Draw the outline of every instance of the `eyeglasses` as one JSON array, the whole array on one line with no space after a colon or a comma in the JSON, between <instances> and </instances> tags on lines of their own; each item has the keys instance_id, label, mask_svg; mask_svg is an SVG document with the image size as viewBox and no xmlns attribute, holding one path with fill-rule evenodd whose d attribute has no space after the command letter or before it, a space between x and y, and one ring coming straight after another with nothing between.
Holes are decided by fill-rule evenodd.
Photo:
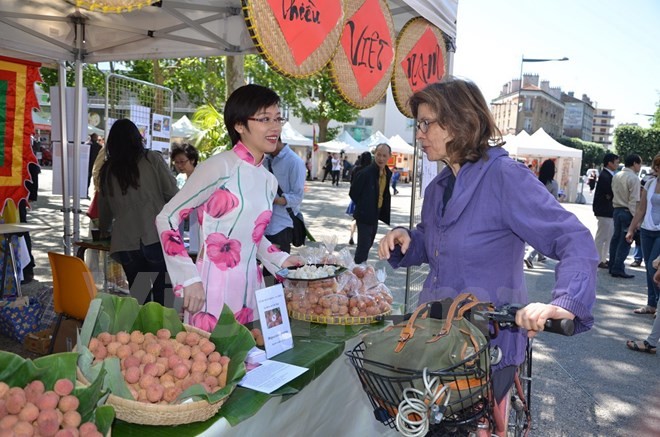
<instances>
[{"instance_id":1,"label":"eyeglasses","mask_svg":"<svg viewBox=\"0 0 660 437\"><path fill-rule=\"evenodd\" d=\"M438 122L437 120L420 120L422 121L417 121L416 125L419 130L423 133L427 133L430 124Z\"/></svg>"},{"instance_id":2,"label":"eyeglasses","mask_svg":"<svg viewBox=\"0 0 660 437\"><path fill-rule=\"evenodd\" d=\"M179 161L175 160L174 163L176 165L183 165L190 161L187 159L185 160L177 160Z\"/></svg>"},{"instance_id":3,"label":"eyeglasses","mask_svg":"<svg viewBox=\"0 0 660 437\"><path fill-rule=\"evenodd\" d=\"M256 118L252 117L248 117L247 120L249 120L259 122L265 124L276 123L283 126L288 121L286 118L280 117L276 118L264 117Z\"/></svg>"}]
</instances>

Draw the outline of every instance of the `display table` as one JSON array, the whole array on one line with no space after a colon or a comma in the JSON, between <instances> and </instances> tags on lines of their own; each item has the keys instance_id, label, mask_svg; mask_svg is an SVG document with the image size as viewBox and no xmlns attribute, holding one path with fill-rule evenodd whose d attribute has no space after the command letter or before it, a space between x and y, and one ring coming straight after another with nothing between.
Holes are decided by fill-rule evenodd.
<instances>
[{"instance_id":1,"label":"display table","mask_svg":"<svg viewBox=\"0 0 660 437\"><path fill-rule=\"evenodd\" d=\"M318 325L292 320L292 328L294 335L294 349L280 354L272 359L309 368L305 373L271 395L237 387L216 416L206 422L170 427L140 426L117 421L113 427L113 435L130 436L192 436L196 435L213 436L247 436L266 435L270 436L345 435L368 436L397 435L395 431L375 420L371 404L362 389L356 373L343 352L353 348L360 340L360 332L382 328L382 325L348 327Z\"/></svg>"}]
</instances>

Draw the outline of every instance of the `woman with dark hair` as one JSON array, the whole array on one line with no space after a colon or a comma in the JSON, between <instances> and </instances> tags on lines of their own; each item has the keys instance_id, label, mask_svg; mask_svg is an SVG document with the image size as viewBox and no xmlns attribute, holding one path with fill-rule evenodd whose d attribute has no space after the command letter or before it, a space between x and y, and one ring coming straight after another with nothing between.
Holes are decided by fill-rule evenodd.
<instances>
[{"instance_id":1,"label":"woman with dark hair","mask_svg":"<svg viewBox=\"0 0 660 437\"><path fill-rule=\"evenodd\" d=\"M493 366L492 380L497 423L505 426L497 431L498 435L506 435L506 411L516 367L523 361L527 336L531 337L542 330L546 319L574 319L576 333L588 330L593 324L592 308L595 300L596 274L598 258L590 232L573 214L565 210L524 165L513 160L501 146L502 140L486 101L476 85L466 80L447 78L414 94L408 103L417 122L416 140L430 161L443 161L447 165L426 188L420 221L416 229L394 228L380 242L379 255L395 268L429 263L430 270L419 296L419 303L456 297L459 293L470 292L482 301L492 302L497 306L512 303L528 304L528 298L522 263L526 241L548 256L559 260L550 303L531 303L517 312L516 321L520 329L503 330L491 343L502 350L502 360Z\"/></svg>"},{"instance_id":2,"label":"woman with dark hair","mask_svg":"<svg viewBox=\"0 0 660 437\"><path fill-rule=\"evenodd\" d=\"M554 179L555 171L556 173L554 160L546 159L542 164L539 170L539 175L538 179L555 198L558 198L559 194L559 188L557 183ZM531 248L524 260L525 264L528 268L533 268L533 261L538 256L538 261L542 261L546 258L535 249Z\"/></svg>"},{"instance_id":3,"label":"woman with dark hair","mask_svg":"<svg viewBox=\"0 0 660 437\"><path fill-rule=\"evenodd\" d=\"M180 189L193 172L198 163L199 157L199 153L195 147L187 142L182 144L176 144L172 146L170 157L173 165L179 174L177 177L177 185Z\"/></svg>"},{"instance_id":4,"label":"woman with dark hair","mask_svg":"<svg viewBox=\"0 0 660 437\"><path fill-rule=\"evenodd\" d=\"M111 257L121 264L128 280L130 291L140 302L155 301L164 305L164 291L166 284L166 267L157 230L154 224L156 216L164 206L177 192L176 182L161 154L144 148L142 136L134 123L127 119L120 119L113 124L106 142L106 160L100 171L99 212L99 228L102 234L111 232Z\"/></svg>"},{"instance_id":5,"label":"woman with dark hair","mask_svg":"<svg viewBox=\"0 0 660 437\"><path fill-rule=\"evenodd\" d=\"M255 290L265 287L259 260L271 271L303 263L302 258L282 252L263 237L272 214L273 201L277 195L278 179L263 166L264 155L275 150L285 120L281 115L278 95L269 88L251 84L241 87L232 93L225 105L224 121L232 142L233 149L212 156L199 165L178 194L163 208L156 221L175 295L183 296L186 315L192 325L208 331L213 330L224 305L228 305L240 323L247 323L254 319L256 307ZM200 230L200 250L195 264L187 254L178 230L180 224L194 209L197 214Z\"/></svg>"}]
</instances>

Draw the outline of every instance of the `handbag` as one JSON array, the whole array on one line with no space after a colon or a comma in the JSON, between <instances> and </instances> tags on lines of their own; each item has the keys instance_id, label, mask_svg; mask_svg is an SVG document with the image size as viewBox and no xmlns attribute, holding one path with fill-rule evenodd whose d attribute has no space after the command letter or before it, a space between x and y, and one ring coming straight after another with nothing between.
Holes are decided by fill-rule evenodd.
<instances>
[{"instance_id":1,"label":"handbag","mask_svg":"<svg viewBox=\"0 0 660 437\"><path fill-rule=\"evenodd\" d=\"M390 379L405 377L413 388L424 391L424 382L422 376L422 369L427 368L432 377L437 376L440 380L440 385L448 385L451 391L448 406L448 414L454 414L470 407L485 397L488 387L490 365L487 339L480 329L467 319L466 312L476 307L486 308L490 305L478 301L473 295L465 293L455 298L450 306L445 319L430 318L432 303L420 305L413 313L407 322L388 327L381 331L368 334L364 338L364 369ZM400 383L397 387L399 398L402 398L403 387ZM369 394L378 400L378 394Z\"/></svg>"},{"instance_id":2,"label":"handbag","mask_svg":"<svg viewBox=\"0 0 660 437\"><path fill-rule=\"evenodd\" d=\"M292 245L296 247L303 246L308 233L304 220L302 213L294 214L291 208L286 208L293 222L293 232Z\"/></svg>"}]
</instances>

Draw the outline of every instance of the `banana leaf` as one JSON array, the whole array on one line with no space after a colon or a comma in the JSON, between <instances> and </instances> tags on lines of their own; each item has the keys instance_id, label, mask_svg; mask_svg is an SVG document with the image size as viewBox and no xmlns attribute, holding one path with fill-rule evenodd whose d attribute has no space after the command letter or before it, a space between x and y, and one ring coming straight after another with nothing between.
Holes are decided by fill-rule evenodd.
<instances>
[{"instance_id":1,"label":"banana leaf","mask_svg":"<svg viewBox=\"0 0 660 437\"><path fill-rule=\"evenodd\" d=\"M77 353L59 353L46 356L33 360L25 359L11 352L0 351L0 380L6 383L11 387L24 387L33 380L41 380L47 390L53 390L56 381L60 379L67 379L76 384L76 371ZM108 394L102 389L105 374L101 372L98 378L88 387L75 387L73 393L80 400L78 410L81 415L83 422L93 421L104 436L108 433L114 419L114 409L110 406L103 406Z\"/></svg>"},{"instance_id":2,"label":"banana leaf","mask_svg":"<svg viewBox=\"0 0 660 437\"><path fill-rule=\"evenodd\" d=\"M117 358L109 358L93 365L93 355L87 347L91 338L97 336L107 328L110 333L115 334L120 331L132 332L134 330L155 333L162 328L168 328L173 335L185 329L176 311L153 302L140 306L134 298L116 296L101 292L92 302L82 328L76 350L81 353L77 363L81 371L90 382L96 379L101 372L105 372L104 387L117 396L134 401L121 372L120 363ZM211 334L210 339L221 354L230 357L226 387L214 393L209 393L199 384L192 386L179 396L178 401L190 398L195 400L205 399L211 403L215 403L230 394L236 385L245 374L244 362L248 352L255 344L250 332L236 321L232 311L225 305L215 328Z\"/></svg>"}]
</instances>

